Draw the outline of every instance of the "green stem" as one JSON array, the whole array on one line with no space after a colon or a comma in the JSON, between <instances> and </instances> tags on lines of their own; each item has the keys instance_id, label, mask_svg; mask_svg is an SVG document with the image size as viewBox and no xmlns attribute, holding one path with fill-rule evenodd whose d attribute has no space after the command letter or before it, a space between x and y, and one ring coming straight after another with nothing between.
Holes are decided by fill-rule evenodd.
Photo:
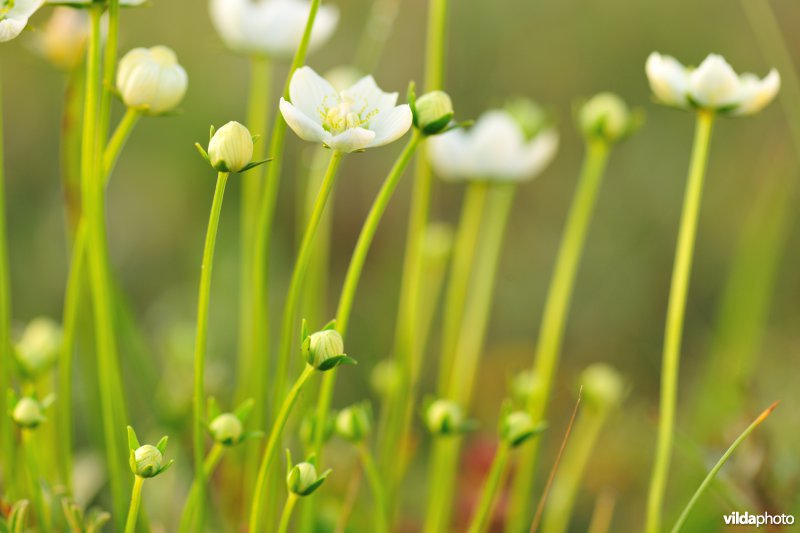
<instances>
[{"instance_id":1,"label":"green stem","mask_svg":"<svg viewBox=\"0 0 800 533\"><path fill-rule=\"evenodd\" d=\"M98 151L105 145L110 125L111 107L114 97L119 34L120 16L120 0L108 0L107 30L105 37L105 46L102 71L101 99L98 114L96 145Z\"/></svg>"},{"instance_id":2,"label":"green stem","mask_svg":"<svg viewBox=\"0 0 800 533\"><path fill-rule=\"evenodd\" d=\"M758 416L735 440L709 472L691 498L682 512L671 531L673 533L679 533L683 527L692 509L702 495L714 479L723 466L738 447L771 413L777 406L778 402L776 402Z\"/></svg>"},{"instance_id":3,"label":"green stem","mask_svg":"<svg viewBox=\"0 0 800 533\"><path fill-rule=\"evenodd\" d=\"M391 34L399 9L400 0L377 0L372 3L370 12L362 32L353 65L361 72L374 72L382 55L386 43Z\"/></svg>"},{"instance_id":4,"label":"green stem","mask_svg":"<svg viewBox=\"0 0 800 533\"><path fill-rule=\"evenodd\" d=\"M83 65L75 68L69 72L66 85L64 107L61 123L60 157L62 186L65 204L66 219L70 234L73 238L81 215L80 194L80 159L82 126L81 121L85 76Z\"/></svg>"},{"instance_id":5,"label":"green stem","mask_svg":"<svg viewBox=\"0 0 800 533\"><path fill-rule=\"evenodd\" d=\"M204 379L208 329L208 323L214 255L218 228L226 184L229 174L225 172L219 172L211 209L204 248L199 289L194 360L194 400L193 404L194 422L193 444L195 460L195 475L198 479L198 500L196 526L198 531L203 531L204 523L204 500L205 478L203 465L204 451L204 421L205 388Z\"/></svg>"},{"instance_id":6,"label":"green stem","mask_svg":"<svg viewBox=\"0 0 800 533\"><path fill-rule=\"evenodd\" d=\"M105 148L103 154L101 171L104 181L107 182L115 167L122 149L126 143L141 116L140 112L132 108L128 108Z\"/></svg>"},{"instance_id":7,"label":"green stem","mask_svg":"<svg viewBox=\"0 0 800 533\"><path fill-rule=\"evenodd\" d=\"M141 499L142 486L145 479L135 475L135 480L133 486L130 503L125 529L125 533L135 533Z\"/></svg>"},{"instance_id":8,"label":"green stem","mask_svg":"<svg viewBox=\"0 0 800 533\"><path fill-rule=\"evenodd\" d=\"M587 150L575 193L567 218L543 312L533 366L533 370L542 387L530 398L528 408L534 420L544 419L559 362L564 333L577 273L600 187L603 179L611 146L602 141L590 141ZM506 531L510 533L520 533L527 530L537 458L539 439L535 439L530 445L519 451L518 466L512 487L509 520Z\"/></svg>"},{"instance_id":9,"label":"green stem","mask_svg":"<svg viewBox=\"0 0 800 533\"><path fill-rule=\"evenodd\" d=\"M303 371L283 401L280 410L274 420L262 458L250 511L249 533L259 533L262 528L262 520L264 508L265 491L269 469L274 458L287 420L301 390L306 382L315 371L310 365L306 365Z\"/></svg>"},{"instance_id":10,"label":"green stem","mask_svg":"<svg viewBox=\"0 0 800 533\"><path fill-rule=\"evenodd\" d=\"M358 447L359 453L364 471L371 488L376 509L374 513L375 521L375 529L376 533L388 533L389 527L385 494L379 471L372 455L366 443L362 442Z\"/></svg>"},{"instance_id":11,"label":"green stem","mask_svg":"<svg viewBox=\"0 0 800 533\"><path fill-rule=\"evenodd\" d=\"M288 532L289 525L291 520L291 516L296 503L298 499L297 495L291 492L290 492L288 496L281 515L278 529L278 533L284 533Z\"/></svg>"},{"instance_id":12,"label":"green stem","mask_svg":"<svg viewBox=\"0 0 800 533\"><path fill-rule=\"evenodd\" d=\"M509 455L510 449L509 444L505 441L501 441L496 451L491 468L484 485L481 493L481 497L476 511L469 527L469 533L482 533L487 531L492 515L500 484L504 474Z\"/></svg>"},{"instance_id":13,"label":"green stem","mask_svg":"<svg viewBox=\"0 0 800 533\"><path fill-rule=\"evenodd\" d=\"M27 467L34 510L37 520L37 526L43 531L49 531L50 529L47 510L46 510L39 469L36 454L35 436L32 429L23 429L21 430Z\"/></svg>"},{"instance_id":14,"label":"green stem","mask_svg":"<svg viewBox=\"0 0 800 533\"><path fill-rule=\"evenodd\" d=\"M179 533L187 533L193 530L193 522L195 510L199 502L199 498L202 493L201 478L196 476L191 486L181 517L179 528ZM206 457L203 466L203 475L202 480L208 480L219 462L226 447L219 443L215 443ZM197 532L200 528L194 528Z\"/></svg>"},{"instance_id":15,"label":"green stem","mask_svg":"<svg viewBox=\"0 0 800 533\"><path fill-rule=\"evenodd\" d=\"M712 112L698 111L697 122L693 151L687 183L675 257L667 315L662 367L659 429L655 459L647 502L646 533L658 533L662 526L662 509L672 449L677 399L680 354L685 308L704 180L714 116Z\"/></svg>"}]
</instances>

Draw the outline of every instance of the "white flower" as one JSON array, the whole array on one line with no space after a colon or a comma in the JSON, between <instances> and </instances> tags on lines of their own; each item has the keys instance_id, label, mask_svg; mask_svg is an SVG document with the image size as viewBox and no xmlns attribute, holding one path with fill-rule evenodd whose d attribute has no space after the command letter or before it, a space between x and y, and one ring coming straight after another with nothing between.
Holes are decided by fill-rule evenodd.
<instances>
[{"instance_id":1,"label":"white flower","mask_svg":"<svg viewBox=\"0 0 800 533\"><path fill-rule=\"evenodd\" d=\"M543 170L555 155L558 145L558 136L554 129L545 129L528 141L521 127L507 111L493 110L483 114L470 130L457 129L429 139L429 155L435 170L446 180L499 180L520 181L532 178Z\"/></svg>"},{"instance_id":2,"label":"white flower","mask_svg":"<svg viewBox=\"0 0 800 533\"><path fill-rule=\"evenodd\" d=\"M177 62L176 54L169 48L164 46L156 46L151 48L136 48L127 53L120 62L117 78L117 87L126 106L140 110L149 114L157 115L174 109L182 100L187 89L188 79L186 72Z\"/></svg>"},{"instance_id":3,"label":"white flower","mask_svg":"<svg viewBox=\"0 0 800 533\"><path fill-rule=\"evenodd\" d=\"M44 31L39 34L39 47L43 56L58 68L65 70L71 70L82 62L89 34L89 20L86 11L60 6L53 9L52 15L45 26Z\"/></svg>"},{"instance_id":4,"label":"white flower","mask_svg":"<svg viewBox=\"0 0 800 533\"><path fill-rule=\"evenodd\" d=\"M210 7L212 21L217 31L227 46L236 51L251 53L263 53L271 56L286 57L293 55L300 43L307 21L310 9L310 2L301 0L211 0ZM313 50L326 42L334 32L339 18L338 8L331 6L320 6L317 12L308 47Z\"/></svg>"},{"instance_id":5,"label":"white flower","mask_svg":"<svg viewBox=\"0 0 800 533\"><path fill-rule=\"evenodd\" d=\"M738 75L722 56L711 54L696 68L686 67L672 57L653 52L648 58L646 64L646 71L650 85L657 98L666 105L687 109L694 107L736 115L750 115L758 112L774 99L780 87L780 76L774 68L762 80L750 73Z\"/></svg>"},{"instance_id":6,"label":"white flower","mask_svg":"<svg viewBox=\"0 0 800 533\"><path fill-rule=\"evenodd\" d=\"M45 0L0 0L0 42L10 41L18 36L26 26L30 17L39 9Z\"/></svg>"},{"instance_id":7,"label":"white flower","mask_svg":"<svg viewBox=\"0 0 800 533\"><path fill-rule=\"evenodd\" d=\"M302 67L295 72L290 83L290 93L291 103L281 98L280 109L286 121L299 137L310 142L320 142L329 147L346 153L387 144L396 140L408 131L412 123L412 112L407 104L396 106L398 94L382 92L371 76L365 76L348 89L338 92L325 80L308 67Z\"/></svg>"}]
</instances>

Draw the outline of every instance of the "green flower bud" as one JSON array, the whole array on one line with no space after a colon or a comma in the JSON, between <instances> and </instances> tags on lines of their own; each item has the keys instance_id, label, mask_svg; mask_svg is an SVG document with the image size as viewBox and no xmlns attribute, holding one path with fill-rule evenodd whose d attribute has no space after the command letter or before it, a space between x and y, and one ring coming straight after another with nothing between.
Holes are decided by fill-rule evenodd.
<instances>
[{"instance_id":1,"label":"green flower bud","mask_svg":"<svg viewBox=\"0 0 800 533\"><path fill-rule=\"evenodd\" d=\"M464 432L469 429L469 424L466 419L460 406L455 402L445 399L438 399L431 403L428 407L425 414L425 421L429 431L434 435L443 436L459 434Z\"/></svg>"},{"instance_id":2,"label":"green flower bud","mask_svg":"<svg viewBox=\"0 0 800 533\"><path fill-rule=\"evenodd\" d=\"M336 432L343 438L352 442L360 442L370 433L372 424L371 419L371 410L368 403L363 403L351 406L340 411L336 419Z\"/></svg>"},{"instance_id":3,"label":"green flower bud","mask_svg":"<svg viewBox=\"0 0 800 533\"><path fill-rule=\"evenodd\" d=\"M240 419L235 415L231 413L223 413L214 418L209 425L209 431L216 442L228 446L239 443L243 435L243 425Z\"/></svg>"},{"instance_id":4,"label":"green flower bud","mask_svg":"<svg viewBox=\"0 0 800 533\"><path fill-rule=\"evenodd\" d=\"M605 412L619 406L625 394L625 386L622 377L613 367L603 363L596 363L586 368L581 375L581 383L583 387L583 400L587 408L600 412Z\"/></svg>"},{"instance_id":5,"label":"green flower bud","mask_svg":"<svg viewBox=\"0 0 800 533\"><path fill-rule=\"evenodd\" d=\"M42 404L35 399L30 397L24 397L18 400L12 412L12 420L20 427L26 429L33 429L39 426L46 419L44 415L44 408Z\"/></svg>"},{"instance_id":6,"label":"green flower bud","mask_svg":"<svg viewBox=\"0 0 800 533\"><path fill-rule=\"evenodd\" d=\"M320 369L327 360L335 357L344 355L344 350L343 339L340 333L333 329L327 329L311 334L309 339L308 364L316 368Z\"/></svg>"},{"instance_id":7,"label":"green flower bud","mask_svg":"<svg viewBox=\"0 0 800 533\"><path fill-rule=\"evenodd\" d=\"M62 333L60 326L55 322L47 318L37 318L30 322L25 329L21 338L16 347L16 357L23 371L28 377L35 378L50 369L57 359L61 349Z\"/></svg>"},{"instance_id":8,"label":"green flower bud","mask_svg":"<svg viewBox=\"0 0 800 533\"><path fill-rule=\"evenodd\" d=\"M163 456L160 450L156 447L152 445L146 444L138 448L134 451L135 469L134 474L143 478L150 478L155 476L160 473L163 461Z\"/></svg>"},{"instance_id":9,"label":"green flower bud","mask_svg":"<svg viewBox=\"0 0 800 533\"><path fill-rule=\"evenodd\" d=\"M323 475L319 476L315 467L311 462L302 462L292 467L287 476L287 486L289 491L299 496L306 496L314 492L324 481L329 474L330 470L326 471Z\"/></svg>"},{"instance_id":10,"label":"green flower bud","mask_svg":"<svg viewBox=\"0 0 800 533\"><path fill-rule=\"evenodd\" d=\"M519 125L525 136L526 140L533 140L548 124L547 115L541 107L530 100L524 98L520 98L511 101L506 104L505 109L514 119Z\"/></svg>"},{"instance_id":11,"label":"green flower bud","mask_svg":"<svg viewBox=\"0 0 800 533\"><path fill-rule=\"evenodd\" d=\"M253 156L254 146L253 139L248 129L240 123L233 121L223 126L213 134L208 146L208 156L212 167L221 172L239 172L250 164Z\"/></svg>"},{"instance_id":12,"label":"green flower bud","mask_svg":"<svg viewBox=\"0 0 800 533\"><path fill-rule=\"evenodd\" d=\"M538 424L534 423L533 418L527 413L523 411L513 411L505 416L501 424L500 432L501 438L507 442L513 447L518 446L532 437L540 433L544 430L544 424Z\"/></svg>"},{"instance_id":13,"label":"green flower bud","mask_svg":"<svg viewBox=\"0 0 800 533\"><path fill-rule=\"evenodd\" d=\"M449 95L442 91L437 90L424 94L416 100L413 110L413 116L414 124L426 135L433 135L442 132L449 125L453 118L454 114L453 105Z\"/></svg>"},{"instance_id":14,"label":"green flower bud","mask_svg":"<svg viewBox=\"0 0 800 533\"><path fill-rule=\"evenodd\" d=\"M635 124L627 104L617 95L607 92L598 94L580 107L578 118L580 129L587 138L604 140L608 142L615 142L627 136L632 130Z\"/></svg>"}]
</instances>

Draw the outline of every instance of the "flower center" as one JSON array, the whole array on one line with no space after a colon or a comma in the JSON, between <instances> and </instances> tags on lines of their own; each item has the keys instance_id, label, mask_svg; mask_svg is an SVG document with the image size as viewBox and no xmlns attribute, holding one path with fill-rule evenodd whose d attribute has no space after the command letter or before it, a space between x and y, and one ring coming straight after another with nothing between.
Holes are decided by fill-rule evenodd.
<instances>
[{"instance_id":1,"label":"flower center","mask_svg":"<svg viewBox=\"0 0 800 533\"><path fill-rule=\"evenodd\" d=\"M360 115L353 107L353 102L346 98L343 98L337 105L330 107L325 110L322 125L324 129L335 135L339 134L348 129L359 127L366 123L369 117L363 120Z\"/></svg>"}]
</instances>

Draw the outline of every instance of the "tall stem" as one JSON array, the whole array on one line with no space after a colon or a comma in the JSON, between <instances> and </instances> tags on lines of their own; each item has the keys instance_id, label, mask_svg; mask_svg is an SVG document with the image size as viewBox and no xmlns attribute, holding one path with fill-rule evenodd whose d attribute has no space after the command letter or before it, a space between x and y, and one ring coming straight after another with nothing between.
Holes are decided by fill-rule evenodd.
<instances>
[{"instance_id":1,"label":"tall stem","mask_svg":"<svg viewBox=\"0 0 800 533\"><path fill-rule=\"evenodd\" d=\"M488 529L492 515L496 499L508 459L510 449L509 444L505 441L501 441L498 446L489 473L482 489L479 503L469 527L469 533L483 533Z\"/></svg>"},{"instance_id":2,"label":"tall stem","mask_svg":"<svg viewBox=\"0 0 800 533\"><path fill-rule=\"evenodd\" d=\"M533 370L542 387L530 398L528 408L534 420L541 420L545 415L560 357L561 348L572 295L582 254L611 147L605 142L597 140L589 143L577 186L567 218L543 312L533 366ZM510 533L520 533L527 530L527 524L531 517L529 512L536 466L539 438L535 440L519 452L519 465L515 475L512 489L509 520L505 530Z\"/></svg>"},{"instance_id":3,"label":"tall stem","mask_svg":"<svg viewBox=\"0 0 800 533\"><path fill-rule=\"evenodd\" d=\"M81 119L84 94L85 77L84 66L80 65L68 72L64 101L64 106L61 124L60 159L62 187L65 205L65 215L69 237L74 237L81 214L80 197L80 161L82 126Z\"/></svg>"},{"instance_id":4,"label":"tall stem","mask_svg":"<svg viewBox=\"0 0 800 533\"><path fill-rule=\"evenodd\" d=\"M125 114L108 142L102 155L102 165L101 170L102 174L102 178L106 184L115 167L123 146L125 145L137 123L141 116L140 112L132 108L128 108Z\"/></svg>"},{"instance_id":5,"label":"tall stem","mask_svg":"<svg viewBox=\"0 0 800 533\"><path fill-rule=\"evenodd\" d=\"M377 466L367 444L363 441L358 447L363 468L370 485L375 505L374 517L375 521L375 533L388 533L389 528L386 501L383 485Z\"/></svg>"},{"instance_id":6,"label":"tall stem","mask_svg":"<svg viewBox=\"0 0 800 533\"><path fill-rule=\"evenodd\" d=\"M193 520L196 508L202 490L200 478L196 476L193 481L181 517L179 528L179 533L188 533L193 530ZM209 452L203 464L203 481L207 481L213 473L223 454L225 446L216 442ZM196 526L194 530L199 530Z\"/></svg>"},{"instance_id":7,"label":"tall stem","mask_svg":"<svg viewBox=\"0 0 800 533\"><path fill-rule=\"evenodd\" d=\"M250 511L249 533L258 533L262 530L265 490L270 466L275 456L282 433L289 415L303 386L315 371L310 365L306 365L303 371L283 401L280 410L274 420L262 458Z\"/></svg>"},{"instance_id":8,"label":"tall stem","mask_svg":"<svg viewBox=\"0 0 800 533\"><path fill-rule=\"evenodd\" d=\"M135 533L141 500L141 495L144 478L135 475L135 478L131 496L130 504L125 529L125 533Z\"/></svg>"},{"instance_id":9,"label":"tall stem","mask_svg":"<svg viewBox=\"0 0 800 533\"><path fill-rule=\"evenodd\" d=\"M225 172L219 172L211 209L204 248L199 289L195 347L194 358L194 400L193 404L194 424L193 444L195 460L195 475L198 479L198 501L196 521L196 527L198 531L203 531L204 523L204 506L205 472L203 466L205 453L204 446L204 411L205 395L204 376L208 329L208 323L214 255L218 228L226 184L229 174Z\"/></svg>"},{"instance_id":10,"label":"tall stem","mask_svg":"<svg viewBox=\"0 0 800 533\"><path fill-rule=\"evenodd\" d=\"M36 451L35 438L32 429L21 429L22 437L24 448L23 452L26 460L34 510L37 521L37 526L43 531L48 531L50 528L46 506L42 489L39 468L36 455Z\"/></svg>"},{"instance_id":11,"label":"tall stem","mask_svg":"<svg viewBox=\"0 0 800 533\"><path fill-rule=\"evenodd\" d=\"M290 492L288 496L281 515L278 529L278 533L287 533L288 531L292 513L298 498L296 494Z\"/></svg>"},{"instance_id":12,"label":"tall stem","mask_svg":"<svg viewBox=\"0 0 800 533\"><path fill-rule=\"evenodd\" d=\"M714 116L712 112L698 111L693 151L686 188L673 270L666 323L662 367L659 429L656 451L647 504L646 533L658 533L662 526L662 510L672 449L677 401L680 354L686 303L703 186Z\"/></svg>"}]
</instances>

